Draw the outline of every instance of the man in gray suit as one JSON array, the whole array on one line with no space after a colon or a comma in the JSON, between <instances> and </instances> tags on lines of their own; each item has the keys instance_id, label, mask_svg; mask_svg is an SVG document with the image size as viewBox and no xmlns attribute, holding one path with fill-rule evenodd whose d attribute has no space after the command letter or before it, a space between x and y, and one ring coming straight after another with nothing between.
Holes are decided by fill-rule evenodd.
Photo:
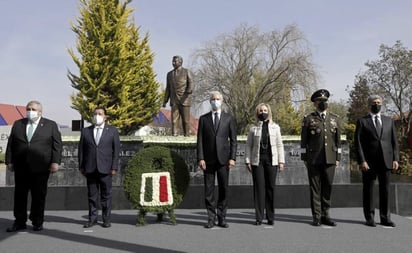
<instances>
[{"instance_id":1,"label":"man in gray suit","mask_svg":"<svg viewBox=\"0 0 412 253\"><path fill-rule=\"evenodd\" d=\"M192 89L192 76L189 70L182 67L183 60L181 56L174 56L172 62L173 70L167 73L167 79L164 102L162 107L165 107L170 98L171 113L172 129L172 135L180 135L189 136L191 127L190 126L190 112Z\"/></svg>"},{"instance_id":2,"label":"man in gray suit","mask_svg":"<svg viewBox=\"0 0 412 253\"><path fill-rule=\"evenodd\" d=\"M32 222L34 231L39 231L43 230L44 214L46 200L48 179L50 174L58 171L61 160L62 145L60 133L57 124L53 121L46 118L42 117L42 106L40 102L36 101L31 101L26 105L27 117L16 121L13 125L8 141L5 159L8 171L15 172L14 211L15 221L12 227L7 228L7 232L15 232L19 230L26 229L28 192L31 192L31 208L29 217Z\"/></svg>"},{"instance_id":3,"label":"man in gray suit","mask_svg":"<svg viewBox=\"0 0 412 253\"><path fill-rule=\"evenodd\" d=\"M396 129L391 118L381 114L382 98L377 95L373 95L368 98L368 103L370 107L370 113L364 117L358 120L355 132L355 144L357 151L357 155L358 163L362 171L363 189L363 210L366 221L365 225L375 227L374 214L374 206L373 193L374 183L377 176L379 181L379 205L381 225L395 227L395 223L392 222L390 218L389 201L388 197L389 193L390 175L392 170L397 170L399 166L399 148L396 133Z\"/></svg>"},{"instance_id":4,"label":"man in gray suit","mask_svg":"<svg viewBox=\"0 0 412 253\"><path fill-rule=\"evenodd\" d=\"M225 228L229 226L226 222L228 188L229 170L234 168L235 164L237 144L237 137L235 120L230 114L222 111L221 108L223 101L222 95L218 92L212 92L210 99L210 103L212 107L212 111L203 115L199 118L199 122L197 138L197 158L199 168L203 170L204 176L205 203L208 215L208 221L204 228L210 228L214 227L217 215L218 226ZM219 192L217 204L214 191L216 173L218 182Z\"/></svg>"},{"instance_id":5,"label":"man in gray suit","mask_svg":"<svg viewBox=\"0 0 412 253\"><path fill-rule=\"evenodd\" d=\"M94 112L94 125L86 128L82 129L78 150L79 168L81 173L87 178L88 198L89 212L88 221L83 227L88 228L97 224L98 216L98 211L97 207L99 192L100 188L100 202L102 210L103 227L107 228L111 226L112 183L112 176L116 174L119 164L120 143L118 130L113 126L106 124L107 117L105 108L96 108Z\"/></svg>"}]
</instances>

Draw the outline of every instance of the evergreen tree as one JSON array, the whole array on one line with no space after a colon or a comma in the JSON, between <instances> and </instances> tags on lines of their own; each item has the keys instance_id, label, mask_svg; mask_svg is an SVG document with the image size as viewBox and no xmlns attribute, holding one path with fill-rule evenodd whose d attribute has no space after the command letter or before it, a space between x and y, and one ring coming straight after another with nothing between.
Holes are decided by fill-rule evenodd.
<instances>
[{"instance_id":1,"label":"evergreen tree","mask_svg":"<svg viewBox=\"0 0 412 253\"><path fill-rule=\"evenodd\" d=\"M72 24L72 30L77 36L77 49L79 56L71 49L67 50L80 71L78 76L69 70L68 77L71 82L72 87L79 91L71 96L73 108L81 114L82 118L90 122L92 121L92 111L98 106L106 108L110 123L118 128L121 134L130 134L141 127L152 121L152 117L159 112L161 104L161 95L158 91L160 86L155 80L155 75L152 66L154 56L150 49L148 35L141 39L139 31L134 22L129 19L133 9L127 6L132 0L121 1L117 0L80 0L80 16L77 20L77 24Z\"/></svg>"},{"instance_id":2,"label":"evergreen tree","mask_svg":"<svg viewBox=\"0 0 412 253\"><path fill-rule=\"evenodd\" d=\"M349 106L347 115L348 123L352 124L356 124L357 120L365 115L369 112L369 108L367 100L370 94L370 89L368 85L367 80L362 76L358 75L356 78L353 89L349 91Z\"/></svg>"}]
</instances>

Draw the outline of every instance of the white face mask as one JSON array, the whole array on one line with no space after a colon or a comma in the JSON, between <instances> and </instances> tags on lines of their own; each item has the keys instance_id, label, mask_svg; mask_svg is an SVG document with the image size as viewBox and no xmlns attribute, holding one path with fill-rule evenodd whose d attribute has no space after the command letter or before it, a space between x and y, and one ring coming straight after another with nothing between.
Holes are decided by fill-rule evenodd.
<instances>
[{"instance_id":1,"label":"white face mask","mask_svg":"<svg viewBox=\"0 0 412 253\"><path fill-rule=\"evenodd\" d=\"M104 117L100 115L94 115L93 120L94 124L99 125L101 125L104 121Z\"/></svg>"},{"instance_id":2,"label":"white face mask","mask_svg":"<svg viewBox=\"0 0 412 253\"><path fill-rule=\"evenodd\" d=\"M32 122L36 121L39 117L38 114L38 112L36 111L27 111L27 118Z\"/></svg>"},{"instance_id":3,"label":"white face mask","mask_svg":"<svg viewBox=\"0 0 412 253\"><path fill-rule=\"evenodd\" d=\"M213 110L217 110L221 108L221 101L219 100L211 100L210 103L211 105Z\"/></svg>"}]
</instances>

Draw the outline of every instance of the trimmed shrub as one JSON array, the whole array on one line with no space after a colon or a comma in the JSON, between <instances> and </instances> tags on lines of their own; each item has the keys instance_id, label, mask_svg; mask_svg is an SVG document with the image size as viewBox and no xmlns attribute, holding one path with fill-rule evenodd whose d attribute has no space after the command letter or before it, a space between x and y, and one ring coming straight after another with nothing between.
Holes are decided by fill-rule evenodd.
<instances>
[{"instance_id":1,"label":"trimmed shrub","mask_svg":"<svg viewBox=\"0 0 412 253\"><path fill-rule=\"evenodd\" d=\"M165 212L169 213L170 222L176 224L175 216L173 211L175 207L179 205L183 199L188 187L190 178L187 164L183 158L175 152L167 148L158 146L151 146L140 151L129 161L126 167L123 183L125 193L127 197L132 204L139 212L137 221L137 225L141 225L145 224L145 214L148 212L153 212L158 214L158 221L161 221Z\"/></svg>"}]
</instances>

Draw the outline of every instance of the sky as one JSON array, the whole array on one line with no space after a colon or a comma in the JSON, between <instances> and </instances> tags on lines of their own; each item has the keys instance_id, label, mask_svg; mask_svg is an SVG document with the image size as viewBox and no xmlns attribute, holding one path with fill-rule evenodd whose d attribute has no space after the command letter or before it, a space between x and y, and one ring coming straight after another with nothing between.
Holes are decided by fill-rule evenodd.
<instances>
[{"instance_id":1,"label":"sky","mask_svg":"<svg viewBox=\"0 0 412 253\"><path fill-rule=\"evenodd\" d=\"M134 8L133 17L142 35L149 33L149 44L155 55L153 66L159 82L164 86L167 72L172 69L171 61L174 55L180 55L184 58L183 66L189 66L193 52L222 34L232 32L242 24L256 26L263 32L282 30L288 25L294 24L304 34L310 45L316 67L321 78L316 86L330 90L332 101L347 101L349 97L346 87L352 87L357 74L365 69L365 62L379 59L378 51L381 44L393 46L398 39L407 49L412 49L412 35L410 26L412 22L412 0L288 0L284 1L270 0L211 0L207 1L187 0L135 0L128 6ZM70 126L73 119L80 119L79 113L71 108L70 95L75 92L67 77L68 70L79 73L67 51L68 48L75 49L76 37L70 26L79 16L79 0L0 0L0 104L26 105L29 100L39 100L43 106L43 116L55 120L60 124Z\"/></svg>"}]
</instances>

